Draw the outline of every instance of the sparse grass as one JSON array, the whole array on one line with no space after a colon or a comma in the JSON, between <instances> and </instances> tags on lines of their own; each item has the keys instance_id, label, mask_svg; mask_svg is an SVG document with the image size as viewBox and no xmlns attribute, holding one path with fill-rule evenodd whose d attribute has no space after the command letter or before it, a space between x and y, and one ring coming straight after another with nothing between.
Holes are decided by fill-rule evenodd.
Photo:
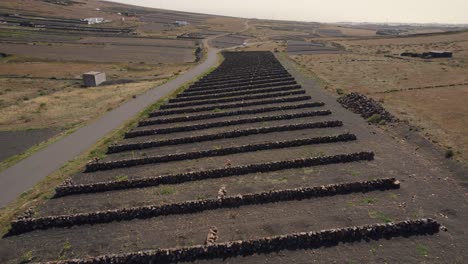
<instances>
[{"instance_id":1,"label":"sparse grass","mask_svg":"<svg viewBox=\"0 0 468 264\"><path fill-rule=\"evenodd\" d=\"M284 176L278 179L271 179L271 183L276 184L287 183L288 181L288 177Z\"/></svg>"},{"instance_id":2,"label":"sparse grass","mask_svg":"<svg viewBox=\"0 0 468 264\"><path fill-rule=\"evenodd\" d=\"M382 116L379 114L374 114L368 118L367 119L368 122L374 124L379 124L382 120Z\"/></svg>"},{"instance_id":3,"label":"sparse grass","mask_svg":"<svg viewBox=\"0 0 468 264\"><path fill-rule=\"evenodd\" d=\"M72 247L71 243L67 240L63 245L59 255L59 259L63 259L72 254L73 254Z\"/></svg>"},{"instance_id":4,"label":"sparse grass","mask_svg":"<svg viewBox=\"0 0 468 264\"><path fill-rule=\"evenodd\" d=\"M383 213L378 211L369 211L368 213L369 217L373 219L377 219L382 221L386 223L389 223L394 221L389 217Z\"/></svg>"},{"instance_id":5,"label":"sparse grass","mask_svg":"<svg viewBox=\"0 0 468 264\"><path fill-rule=\"evenodd\" d=\"M207 198L207 196L203 194L198 194L196 197L197 200L203 200Z\"/></svg>"},{"instance_id":6,"label":"sparse grass","mask_svg":"<svg viewBox=\"0 0 468 264\"><path fill-rule=\"evenodd\" d=\"M343 89L339 88L338 89L337 87L336 92L338 95L343 95L345 93Z\"/></svg>"},{"instance_id":7,"label":"sparse grass","mask_svg":"<svg viewBox=\"0 0 468 264\"><path fill-rule=\"evenodd\" d=\"M159 194L162 195L170 195L176 193L176 189L174 187L168 186L164 186L160 188Z\"/></svg>"},{"instance_id":8,"label":"sparse grass","mask_svg":"<svg viewBox=\"0 0 468 264\"><path fill-rule=\"evenodd\" d=\"M365 198L361 200L361 203L366 204L375 204L377 201L377 199L372 197L367 197L369 198Z\"/></svg>"},{"instance_id":9,"label":"sparse grass","mask_svg":"<svg viewBox=\"0 0 468 264\"><path fill-rule=\"evenodd\" d=\"M425 246L421 244L418 244L416 247L416 249L419 255L424 257L428 257L429 253L429 249Z\"/></svg>"},{"instance_id":10,"label":"sparse grass","mask_svg":"<svg viewBox=\"0 0 468 264\"><path fill-rule=\"evenodd\" d=\"M124 181L128 181L129 177L126 175L119 175L115 177L115 180L119 182Z\"/></svg>"},{"instance_id":11,"label":"sparse grass","mask_svg":"<svg viewBox=\"0 0 468 264\"><path fill-rule=\"evenodd\" d=\"M24 253L21 258L20 264L23 264L32 262L34 260L33 251L28 251Z\"/></svg>"},{"instance_id":12,"label":"sparse grass","mask_svg":"<svg viewBox=\"0 0 468 264\"><path fill-rule=\"evenodd\" d=\"M216 113L220 113L226 111L224 110L219 108L216 108L212 110L214 111L212 112Z\"/></svg>"}]
</instances>

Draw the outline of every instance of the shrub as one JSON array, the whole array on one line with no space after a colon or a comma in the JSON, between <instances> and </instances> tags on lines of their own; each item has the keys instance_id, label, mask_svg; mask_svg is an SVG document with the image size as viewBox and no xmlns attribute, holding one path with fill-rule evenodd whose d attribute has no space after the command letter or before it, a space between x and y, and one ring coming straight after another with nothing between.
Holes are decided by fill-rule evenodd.
<instances>
[{"instance_id":1,"label":"shrub","mask_svg":"<svg viewBox=\"0 0 468 264\"><path fill-rule=\"evenodd\" d=\"M454 154L453 150L450 149L445 152L445 157L447 158L451 158L455 155Z\"/></svg>"},{"instance_id":2,"label":"shrub","mask_svg":"<svg viewBox=\"0 0 468 264\"><path fill-rule=\"evenodd\" d=\"M376 124L380 123L381 119L382 121L382 116L379 114L374 114L368 118L367 121L370 123Z\"/></svg>"},{"instance_id":3,"label":"shrub","mask_svg":"<svg viewBox=\"0 0 468 264\"><path fill-rule=\"evenodd\" d=\"M127 175L119 175L115 177L115 180L120 182L121 181L127 181L129 179Z\"/></svg>"}]
</instances>

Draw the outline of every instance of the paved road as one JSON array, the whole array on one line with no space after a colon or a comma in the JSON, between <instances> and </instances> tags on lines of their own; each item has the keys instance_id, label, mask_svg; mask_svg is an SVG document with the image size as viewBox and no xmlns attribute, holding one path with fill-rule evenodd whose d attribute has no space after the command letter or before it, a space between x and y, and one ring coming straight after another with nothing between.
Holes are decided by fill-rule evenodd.
<instances>
[{"instance_id":1,"label":"paved road","mask_svg":"<svg viewBox=\"0 0 468 264\"><path fill-rule=\"evenodd\" d=\"M208 47L208 54L206 60L189 71L173 80L151 90L145 93L113 110L108 112L92 123L78 130L55 143L21 161L0 173L0 207L3 207L13 200L19 195L25 191L30 189L40 181L72 159L90 147L107 134L127 121L144 109L166 95L175 90L187 82L197 77L216 64L218 59L217 54L218 50L210 47L208 41L204 41L206 47Z\"/></svg>"}]
</instances>

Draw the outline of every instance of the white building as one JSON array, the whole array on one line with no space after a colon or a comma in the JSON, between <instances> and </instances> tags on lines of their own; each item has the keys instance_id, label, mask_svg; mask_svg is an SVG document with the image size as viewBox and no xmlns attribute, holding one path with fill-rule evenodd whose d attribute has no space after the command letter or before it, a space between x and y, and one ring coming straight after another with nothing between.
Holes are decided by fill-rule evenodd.
<instances>
[{"instance_id":1,"label":"white building","mask_svg":"<svg viewBox=\"0 0 468 264\"><path fill-rule=\"evenodd\" d=\"M177 21L174 23L178 26L186 26L190 24L186 21Z\"/></svg>"},{"instance_id":2,"label":"white building","mask_svg":"<svg viewBox=\"0 0 468 264\"><path fill-rule=\"evenodd\" d=\"M102 23L104 22L104 18L100 17L96 17L94 18L86 18L82 20L89 22L87 23L89 24L95 24Z\"/></svg>"},{"instance_id":3,"label":"white building","mask_svg":"<svg viewBox=\"0 0 468 264\"><path fill-rule=\"evenodd\" d=\"M92 87L100 85L102 82L106 81L106 77L105 73L101 72L89 71L91 72L84 73L83 76L83 81L85 86L88 87Z\"/></svg>"}]
</instances>

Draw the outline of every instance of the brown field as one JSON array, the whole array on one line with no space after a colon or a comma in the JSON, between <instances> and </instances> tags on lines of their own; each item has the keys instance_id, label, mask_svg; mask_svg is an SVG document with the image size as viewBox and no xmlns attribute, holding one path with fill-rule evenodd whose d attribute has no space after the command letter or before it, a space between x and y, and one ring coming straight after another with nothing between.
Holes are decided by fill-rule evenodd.
<instances>
[{"instance_id":1,"label":"brown field","mask_svg":"<svg viewBox=\"0 0 468 264\"><path fill-rule=\"evenodd\" d=\"M68 128L82 122L91 120L108 110L114 108L123 102L129 100L132 96L140 94L170 78L189 69L192 65L159 65L134 63L106 64L60 62L37 62L33 61L15 62L17 60L25 60L21 58L12 58L11 61L0 63L0 72L7 77L3 77L0 86L2 97L0 108L2 115L0 123L0 130L55 127L60 128ZM81 88L81 73L92 70L106 72L109 80L130 80L138 82L118 85L108 85L96 88L87 89ZM84 102L83 97L87 98ZM19 78L10 78L14 76Z\"/></svg>"},{"instance_id":2,"label":"brown field","mask_svg":"<svg viewBox=\"0 0 468 264\"><path fill-rule=\"evenodd\" d=\"M408 121L424 130L423 134L447 148L451 148L455 150L459 159L468 161L468 137L464 132L468 126L467 104L468 82L468 33L460 33L412 37L367 39L363 40L336 40L335 42L345 47L348 54L337 54L294 56L290 57L304 68L314 73L326 83L329 90L333 92L339 91L348 92L355 91L369 95L374 98L382 101L398 118ZM454 59L435 59L429 60L410 58L399 58L399 54L404 51L423 52L430 50L454 50ZM433 86L442 86L437 89ZM412 90L420 88L425 90Z\"/></svg>"},{"instance_id":3,"label":"brown field","mask_svg":"<svg viewBox=\"0 0 468 264\"><path fill-rule=\"evenodd\" d=\"M193 62L195 58L194 55L194 49L188 48L172 48L168 47L156 49L150 46L127 46L113 45L107 46L69 45L65 44L57 45L46 45L2 44L2 51L6 53L22 56L35 57L63 61L82 61L105 62L125 62L129 61L151 63L180 63Z\"/></svg>"}]
</instances>

